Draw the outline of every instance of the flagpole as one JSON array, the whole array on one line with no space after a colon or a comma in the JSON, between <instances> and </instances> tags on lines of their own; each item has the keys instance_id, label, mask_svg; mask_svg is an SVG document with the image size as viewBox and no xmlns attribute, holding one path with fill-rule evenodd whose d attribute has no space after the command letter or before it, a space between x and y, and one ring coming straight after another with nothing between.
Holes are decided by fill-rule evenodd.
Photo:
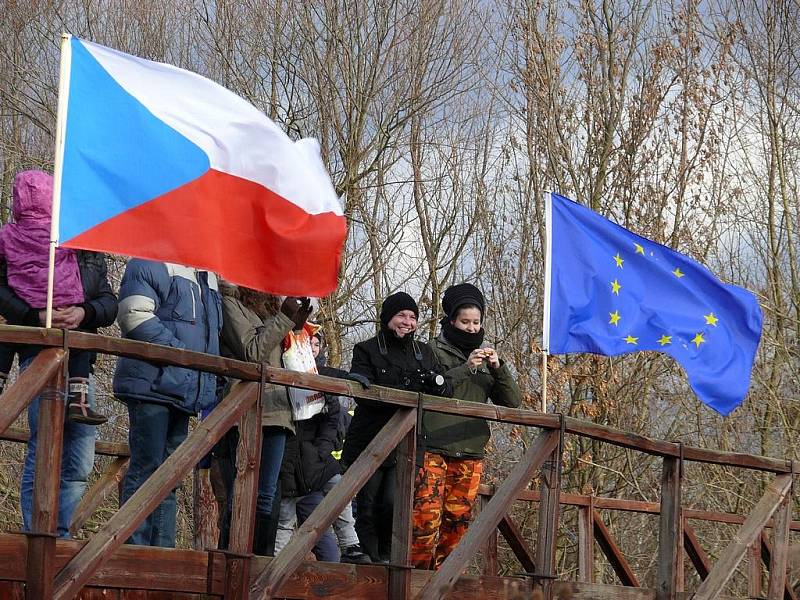
<instances>
[{"instance_id":1,"label":"flagpole","mask_svg":"<svg viewBox=\"0 0 800 600\"><path fill-rule=\"evenodd\" d=\"M50 328L52 324L54 281L55 255L58 239L63 163L69 88L71 56L71 34L63 33L61 37L61 51L57 111L54 165L54 177L51 219L51 228L49 254L46 313L45 327Z\"/></svg>"},{"instance_id":2,"label":"flagpole","mask_svg":"<svg viewBox=\"0 0 800 600\"><path fill-rule=\"evenodd\" d=\"M541 388L541 412L547 413L547 384L548 360L550 337L550 320L551 276L552 238L552 193L546 190L545 195L545 271L543 309L543 330Z\"/></svg>"}]
</instances>

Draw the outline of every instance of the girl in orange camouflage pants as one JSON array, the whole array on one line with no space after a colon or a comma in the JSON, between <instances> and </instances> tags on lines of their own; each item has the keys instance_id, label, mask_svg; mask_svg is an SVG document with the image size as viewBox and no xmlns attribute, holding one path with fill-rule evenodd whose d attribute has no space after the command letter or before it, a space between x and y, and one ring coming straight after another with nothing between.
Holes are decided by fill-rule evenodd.
<instances>
[{"instance_id":1,"label":"girl in orange camouflage pants","mask_svg":"<svg viewBox=\"0 0 800 600\"><path fill-rule=\"evenodd\" d=\"M470 521L480 482L486 445L490 432L486 420L425 411L422 421L418 458L421 465L416 478L413 522L412 563L416 568L438 569L463 536ZM500 360L495 350L483 345L484 331L481 325L485 308L483 295L475 286L466 283L448 287L442 300L442 306L445 311L440 335L430 344L453 385L453 398L485 403L490 399L495 403L513 407L519 406L521 398L518 387L506 365Z\"/></svg>"}]
</instances>

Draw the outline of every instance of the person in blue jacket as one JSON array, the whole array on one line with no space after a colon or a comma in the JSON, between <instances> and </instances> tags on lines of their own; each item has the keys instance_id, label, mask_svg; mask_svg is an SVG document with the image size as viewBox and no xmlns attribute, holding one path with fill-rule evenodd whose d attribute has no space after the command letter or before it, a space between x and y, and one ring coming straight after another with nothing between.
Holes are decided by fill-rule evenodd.
<instances>
[{"instance_id":1,"label":"person in blue jacket","mask_svg":"<svg viewBox=\"0 0 800 600\"><path fill-rule=\"evenodd\" d=\"M121 283L118 321L124 338L218 355L221 324L221 302L216 276L212 273L174 264L132 258L128 263ZM165 461L187 436L190 417L213 407L217 399L217 381L215 375L181 367L160 365L137 359L121 358L118 362L113 383L114 395L127 406L130 423L129 431L130 465L123 483L121 502L127 501L155 470ZM134 532L127 542L140 545L174 547L176 534L176 500L174 489Z\"/></svg>"}]
</instances>

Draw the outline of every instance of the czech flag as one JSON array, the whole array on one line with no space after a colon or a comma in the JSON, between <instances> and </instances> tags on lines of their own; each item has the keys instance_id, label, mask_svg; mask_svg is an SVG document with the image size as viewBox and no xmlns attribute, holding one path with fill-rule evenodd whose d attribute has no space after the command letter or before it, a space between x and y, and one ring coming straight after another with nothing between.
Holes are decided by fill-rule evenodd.
<instances>
[{"instance_id":1,"label":"czech flag","mask_svg":"<svg viewBox=\"0 0 800 600\"><path fill-rule=\"evenodd\" d=\"M235 284L283 295L324 296L336 289L341 252L346 234L346 220L314 139L294 141L254 106L208 79L170 65L148 61L69 36L62 47L55 196L58 240L62 246L114 253L192 266L218 273Z\"/></svg>"}]
</instances>

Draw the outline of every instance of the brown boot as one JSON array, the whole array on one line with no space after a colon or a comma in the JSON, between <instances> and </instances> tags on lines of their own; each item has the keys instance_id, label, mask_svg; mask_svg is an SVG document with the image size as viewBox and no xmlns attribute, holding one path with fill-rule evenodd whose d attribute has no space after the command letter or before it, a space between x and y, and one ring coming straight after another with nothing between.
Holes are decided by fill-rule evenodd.
<instances>
[{"instance_id":1,"label":"brown boot","mask_svg":"<svg viewBox=\"0 0 800 600\"><path fill-rule=\"evenodd\" d=\"M88 403L88 394L89 380L85 378L74 377L69 379L68 384L68 398L67 419L71 422L89 425L100 425L107 422L107 417L93 410Z\"/></svg>"}]
</instances>

